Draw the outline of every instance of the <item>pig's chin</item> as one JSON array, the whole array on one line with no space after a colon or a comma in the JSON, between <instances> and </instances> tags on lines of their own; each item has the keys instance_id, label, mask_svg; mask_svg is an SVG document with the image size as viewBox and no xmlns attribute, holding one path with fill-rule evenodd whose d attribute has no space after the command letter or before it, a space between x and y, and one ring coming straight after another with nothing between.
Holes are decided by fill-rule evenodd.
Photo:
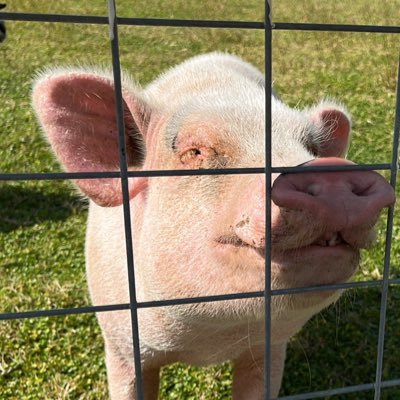
<instances>
[{"instance_id":1,"label":"pig's chin","mask_svg":"<svg viewBox=\"0 0 400 400\"><path fill-rule=\"evenodd\" d=\"M328 239L320 237L310 242L285 248L283 244L272 244L272 252L271 257L272 267L277 275L282 287L301 287L339 283L347 281L356 271L359 261L359 249L346 242L340 235L331 235ZM215 241L215 247L219 255L230 264L244 265L242 261L246 260L247 272L260 270L265 268L265 247L252 246L235 235L226 235L218 237Z\"/></svg>"},{"instance_id":2,"label":"pig's chin","mask_svg":"<svg viewBox=\"0 0 400 400\"><path fill-rule=\"evenodd\" d=\"M346 243L342 243L332 246L328 246L315 243L307 245L296 247L297 248L281 249L277 251L273 251L272 256L275 259L284 259L293 260L297 262L297 260L306 258L309 259L314 257L318 263L324 262L326 260L330 258L337 257L346 257L358 252L358 250Z\"/></svg>"},{"instance_id":3,"label":"pig's chin","mask_svg":"<svg viewBox=\"0 0 400 400\"><path fill-rule=\"evenodd\" d=\"M317 241L307 245L278 251L272 253L272 264L281 287L301 287L327 285L346 282L352 277L358 267L360 255L359 249L352 246L344 241L341 240L336 243L329 244ZM329 294L320 293L322 297Z\"/></svg>"}]
</instances>

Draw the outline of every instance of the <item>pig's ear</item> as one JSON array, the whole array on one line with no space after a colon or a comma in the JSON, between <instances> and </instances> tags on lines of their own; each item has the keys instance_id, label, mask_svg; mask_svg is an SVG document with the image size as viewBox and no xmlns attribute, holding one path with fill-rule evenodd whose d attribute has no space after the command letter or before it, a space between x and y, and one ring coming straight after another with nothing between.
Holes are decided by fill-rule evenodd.
<instances>
[{"instance_id":1,"label":"pig's ear","mask_svg":"<svg viewBox=\"0 0 400 400\"><path fill-rule=\"evenodd\" d=\"M101 75L83 71L46 73L40 77L33 88L33 104L39 120L48 139L57 157L67 172L88 172L119 171L119 156L114 87L112 79ZM126 135L126 152L129 168L139 168L143 163L145 151L145 138L149 115L149 110L140 98L137 90L124 90L123 96L124 102L124 116ZM101 206L115 206L121 204L122 200L120 178L102 178L100 179L81 179L74 181L85 195ZM144 178L130 179L129 191L131 198L145 188L147 182Z\"/></svg>"},{"instance_id":2,"label":"pig's ear","mask_svg":"<svg viewBox=\"0 0 400 400\"><path fill-rule=\"evenodd\" d=\"M309 110L309 116L313 124L317 129L317 136L314 140L314 146L315 152L318 157L345 157L347 153L350 142L351 122L349 115L344 108L339 106L334 103L323 102Z\"/></svg>"}]
</instances>

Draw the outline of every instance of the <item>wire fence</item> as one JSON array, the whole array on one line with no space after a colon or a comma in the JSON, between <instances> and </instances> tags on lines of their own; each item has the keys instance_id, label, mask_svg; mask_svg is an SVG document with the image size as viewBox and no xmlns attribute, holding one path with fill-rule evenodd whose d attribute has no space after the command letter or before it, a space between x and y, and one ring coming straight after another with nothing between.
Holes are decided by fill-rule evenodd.
<instances>
[{"instance_id":1,"label":"wire fence","mask_svg":"<svg viewBox=\"0 0 400 400\"><path fill-rule=\"evenodd\" d=\"M265 22L165 19L143 18L121 18L116 15L116 0L108 0L108 16L71 15L0 12L0 20L108 25L111 47L112 62L116 99L116 105L119 147L120 171L110 172L42 173L0 173L0 181L58 180L108 178L120 178L122 186L126 249L130 298L129 303L121 304L16 312L0 313L0 320L12 320L50 316L105 312L121 310L130 310L137 391L137 400L143 399L140 347L140 333L138 329L138 309L252 298L265 298L265 351L264 398L270 399L269 384L270 372L271 296L344 289L377 287L382 289L375 381L371 383L288 396L277 398L281 400L299 400L323 398L329 396L374 390L374 400L380 400L382 388L400 386L400 379L382 381L382 373L388 294L389 285L400 285L400 279L389 279L394 212L393 206L388 209L387 220L383 279L379 280L326 285L322 286L282 289L271 289L271 230L267 223L266 231L265 278L265 291L250 292L210 296L141 302L137 302L134 271L134 259L129 199L128 178L153 177L243 174L264 174L267 188L267 198L270 198L272 173L299 173L307 171L390 170L390 183L395 190L398 167L398 149L400 133L400 70L397 78L396 111L392 148L392 158L390 162L381 164L348 165L344 166L271 167L271 136L272 34L273 30L386 33L395 34L400 33L400 26L353 25L273 22L270 1L265 1ZM181 27L249 29L265 30L266 134L265 165L258 168L242 168L199 170L168 170L128 171L126 157L121 76L118 29L122 25L165 27ZM271 208L267 201L266 210L266 221L271 221Z\"/></svg>"}]
</instances>

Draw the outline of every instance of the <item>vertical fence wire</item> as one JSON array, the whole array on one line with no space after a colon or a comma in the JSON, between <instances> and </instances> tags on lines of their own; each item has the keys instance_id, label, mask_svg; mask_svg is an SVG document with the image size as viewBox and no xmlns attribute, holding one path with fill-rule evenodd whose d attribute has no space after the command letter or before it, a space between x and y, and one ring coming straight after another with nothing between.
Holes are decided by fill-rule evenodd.
<instances>
[{"instance_id":1,"label":"vertical fence wire","mask_svg":"<svg viewBox=\"0 0 400 400\"><path fill-rule=\"evenodd\" d=\"M134 270L133 248L130 206L129 189L125 136L125 132L123 106L119 49L117 16L115 0L108 0L108 11L110 35L112 59L112 64L115 92L117 123L118 131L121 184L123 200L124 225L125 231L126 253L129 288L130 308L133 349L135 371L137 400L143 400L143 392L139 336L138 319L138 309L136 295L136 288Z\"/></svg>"},{"instance_id":2,"label":"vertical fence wire","mask_svg":"<svg viewBox=\"0 0 400 400\"><path fill-rule=\"evenodd\" d=\"M381 395L382 377L384 350L384 345L386 321L387 305L388 300L390 267L392 240L394 213L394 205L388 208L385 246L384 271L383 276L381 302L380 313L379 333L377 351L376 376L374 400L380 400ZM396 100L396 107L394 129L392 148L391 174L390 179L390 183L394 190L396 190L396 185L398 169L398 161L400 129L400 58L399 56L397 81Z\"/></svg>"},{"instance_id":3,"label":"vertical fence wire","mask_svg":"<svg viewBox=\"0 0 400 400\"><path fill-rule=\"evenodd\" d=\"M271 106L272 76L272 8L271 0L265 0L265 18L264 37L265 41L264 45L265 69L265 175L266 195L265 218L265 287L264 291L265 313L265 344L264 367L264 396L265 400L269 400L271 393L270 389L271 375L271 302L272 304L271 285L271 186L272 174L271 170L272 166L272 140L271 133L272 129Z\"/></svg>"}]
</instances>

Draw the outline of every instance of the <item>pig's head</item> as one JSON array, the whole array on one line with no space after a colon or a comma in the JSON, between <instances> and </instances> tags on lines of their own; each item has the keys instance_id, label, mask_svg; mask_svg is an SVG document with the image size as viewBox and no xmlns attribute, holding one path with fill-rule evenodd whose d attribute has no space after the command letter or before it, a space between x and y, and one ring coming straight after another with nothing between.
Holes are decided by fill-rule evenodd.
<instances>
[{"instance_id":1,"label":"pig's head","mask_svg":"<svg viewBox=\"0 0 400 400\"><path fill-rule=\"evenodd\" d=\"M264 290L265 209L266 197L264 175L219 175L212 176L132 178L129 189L134 226L134 248L140 299L154 299L255 291ZM243 71L225 65L215 66L212 71L197 70L190 65L173 69L143 91L126 80L123 91L127 154L129 170L194 169L259 167L265 164L265 94L261 75L249 67ZM383 178L374 172L334 172L280 175L275 181L272 193L272 282L274 288L302 287L344 282L352 276L358 265L360 248L371 244L372 228L381 209L394 201L393 191ZM61 71L44 74L36 84L33 95L34 105L40 121L56 155L66 171L116 171L119 166L117 131L113 82L108 76L84 71ZM342 164L349 144L350 121L344 109L334 103L324 102L306 111L292 110L274 96L272 102L273 166L292 166L307 162L311 164ZM308 316L332 301L337 295L331 291L274 298L272 319L296 318L300 309ZM93 209L120 212L122 200L119 178L77 180L76 185L90 198ZM188 309L192 316L199 312L204 318L247 318L262 319L263 310L262 299L194 306ZM111 251L105 239L102 251Z\"/></svg>"}]
</instances>

